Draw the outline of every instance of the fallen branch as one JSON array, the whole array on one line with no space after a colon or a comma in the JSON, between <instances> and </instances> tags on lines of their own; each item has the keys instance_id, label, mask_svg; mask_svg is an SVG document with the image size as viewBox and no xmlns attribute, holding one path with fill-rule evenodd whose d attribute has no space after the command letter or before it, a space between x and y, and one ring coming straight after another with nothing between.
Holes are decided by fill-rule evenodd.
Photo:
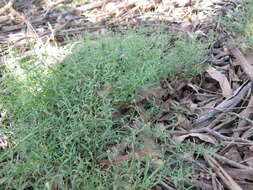
<instances>
[{"instance_id":1,"label":"fallen branch","mask_svg":"<svg viewBox=\"0 0 253 190\"><path fill-rule=\"evenodd\" d=\"M253 120L251 120L234 112L224 112L230 115L233 115L239 118L240 119L244 120L253 125Z\"/></svg>"},{"instance_id":2,"label":"fallen branch","mask_svg":"<svg viewBox=\"0 0 253 190\"><path fill-rule=\"evenodd\" d=\"M220 161L228 164L231 166L241 169L244 169L252 173L253 173L253 168L244 165L231 160L223 156L221 156L217 154L213 154L214 157Z\"/></svg>"},{"instance_id":3,"label":"fallen branch","mask_svg":"<svg viewBox=\"0 0 253 190\"><path fill-rule=\"evenodd\" d=\"M233 179L220 165L216 160L209 155L204 155L205 160L207 161L210 166L214 171L222 180L230 190L243 190Z\"/></svg>"},{"instance_id":4,"label":"fallen branch","mask_svg":"<svg viewBox=\"0 0 253 190\"><path fill-rule=\"evenodd\" d=\"M208 133L217 138L224 141L237 142L248 144L253 146L253 141L238 137L239 138L232 137L228 137L221 134L216 131L213 130L209 128L205 127L206 128L195 129L197 130L183 131L169 131L168 133L169 135L173 134L177 134L184 135L191 133L201 133L205 132Z\"/></svg>"},{"instance_id":5,"label":"fallen branch","mask_svg":"<svg viewBox=\"0 0 253 190\"><path fill-rule=\"evenodd\" d=\"M253 125L253 120L250 119L246 117L241 115L234 112L231 112L227 110L222 110L215 108L208 108L206 109L215 110L221 112L221 115L211 123L209 124L208 128L212 128L214 125L215 124L216 124L218 119L218 122L220 118L221 119L224 114L226 114L230 115L235 116L240 119L245 121Z\"/></svg>"},{"instance_id":6,"label":"fallen branch","mask_svg":"<svg viewBox=\"0 0 253 190\"><path fill-rule=\"evenodd\" d=\"M233 96L225 100L217 106L214 108L210 108L213 109L209 111L198 118L199 119L194 120L193 125L196 127L201 127L201 124L211 119L216 115L220 113L228 110L232 107L234 107L240 103L242 99L246 96L249 90L251 89L252 83L248 81L246 81L241 87L237 89L237 90Z\"/></svg>"},{"instance_id":7,"label":"fallen branch","mask_svg":"<svg viewBox=\"0 0 253 190\"><path fill-rule=\"evenodd\" d=\"M212 135L217 138L222 139L220 140L230 141L239 142L246 143L252 145L253 145L253 142L249 140L241 138L238 137L238 138L224 136L217 132L208 128L201 128L203 129L199 129L190 131L191 132L196 132L194 133L199 132L197 133L202 132L206 132Z\"/></svg>"}]
</instances>

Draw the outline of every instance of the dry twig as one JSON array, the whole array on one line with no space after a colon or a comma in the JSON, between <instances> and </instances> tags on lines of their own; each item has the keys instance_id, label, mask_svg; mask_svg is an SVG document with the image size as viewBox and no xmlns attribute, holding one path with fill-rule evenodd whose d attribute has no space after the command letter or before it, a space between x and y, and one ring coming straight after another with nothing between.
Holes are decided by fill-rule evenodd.
<instances>
[{"instance_id":1,"label":"dry twig","mask_svg":"<svg viewBox=\"0 0 253 190\"><path fill-rule=\"evenodd\" d=\"M209 155L204 155L205 159L212 168L214 171L222 180L230 190L243 190L233 179L220 165L216 160Z\"/></svg>"},{"instance_id":2,"label":"dry twig","mask_svg":"<svg viewBox=\"0 0 253 190\"><path fill-rule=\"evenodd\" d=\"M11 9L15 0L10 0L4 7L0 9L0 15L8 11L9 11L10 7Z\"/></svg>"},{"instance_id":3,"label":"dry twig","mask_svg":"<svg viewBox=\"0 0 253 190\"><path fill-rule=\"evenodd\" d=\"M238 163L223 156L217 155L219 154L213 154L214 157L220 161L228 164L232 166L237 168L244 169L252 173L253 173L253 168L252 168L248 166L246 166L242 164Z\"/></svg>"}]
</instances>

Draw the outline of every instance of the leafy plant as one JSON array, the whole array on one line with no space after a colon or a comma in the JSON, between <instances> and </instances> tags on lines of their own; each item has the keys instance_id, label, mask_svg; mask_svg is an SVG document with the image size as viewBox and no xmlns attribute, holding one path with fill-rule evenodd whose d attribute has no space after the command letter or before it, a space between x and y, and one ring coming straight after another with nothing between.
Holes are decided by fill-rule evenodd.
<instances>
[{"instance_id":1,"label":"leafy plant","mask_svg":"<svg viewBox=\"0 0 253 190\"><path fill-rule=\"evenodd\" d=\"M146 173L145 183L142 175L148 168L149 160L143 169L141 161L134 161L117 166L109 173L98 166L97 161L111 156L111 152L107 152L110 147L119 143L130 135L124 130L120 129L119 125L125 123L124 118L117 122L111 119L118 107L123 103L130 104L134 101L137 91L144 86L150 84L179 71L184 74L195 74L201 67L200 63L205 53L205 45L198 43L193 39L187 38L180 40L166 34L160 33L149 34L137 32L129 32L122 35L104 36L94 41L87 38L74 47L71 54L67 54L65 60L59 63L53 63L51 57L37 49L31 57L26 59L20 58L18 52L9 57L1 84L1 92L0 96L1 108L8 113L8 119L2 122L2 133L8 137L8 141L13 144L12 148L0 154L0 165L1 169L0 182L4 188L23 189L27 188L44 189L58 188L63 189L78 189L82 188L97 189L139 188L143 189L153 186L159 178L158 173Z\"/></svg>"},{"instance_id":2,"label":"leafy plant","mask_svg":"<svg viewBox=\"0 0 253 190\"><path fill-rule=\"evenodd\" d=\"M227 29L231 32L233 33L233 35L237 40L240 47L246 49L251 47L252 49L253 41L253 2L248 0L247 0L237 5L237 6L234 11L229 11L226 16L222 18L222 22L226 28Z\"/></svg>"}]
</instances>

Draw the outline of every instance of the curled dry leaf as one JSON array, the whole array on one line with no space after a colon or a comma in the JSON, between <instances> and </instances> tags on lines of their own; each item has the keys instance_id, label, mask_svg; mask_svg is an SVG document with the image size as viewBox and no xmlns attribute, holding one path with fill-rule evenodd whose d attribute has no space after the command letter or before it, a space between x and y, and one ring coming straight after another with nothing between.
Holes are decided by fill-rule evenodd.
<instances>
[{"instance_id":1,"label":"curled dry leaf","mask_svg":"<svg viewBox=\"0 0 253 190\"><path fill-rule=\"evenodd\" d=\"M190 134L179 136L174 137L174 140L181 142L182 142L187 138L192 137L196 137L203 141L216 145L217 144L216 139L215 139L211 136L206 134L198 133L190 133Z\"/></svg>"},{"instance_id":2,"label":"curled dry leaf","mask_svg":"<svg viewBox=\"0 0 253 190\"><path fill-rule=\"evenodd\" d=\"M227 98L231 96L232 96L233 93L229 82L226 76L214 68L212 67L210 67L207 71L207 72L211 77L219 82L220 88L221 86L223 96Z\"/></svg>"},{"instance_id":3,"label":"curled dry leaf","mask_svg":"<svg viewBox=\"0 0 253 190\"><path fill-rule=\"evenodd\" d=\"M253 67L244 56L241 51L237 48L232 46L227 47L237 60L240 65L245 73L247 74L251 81L253 81Z\"/></svg>"}]
</instances>

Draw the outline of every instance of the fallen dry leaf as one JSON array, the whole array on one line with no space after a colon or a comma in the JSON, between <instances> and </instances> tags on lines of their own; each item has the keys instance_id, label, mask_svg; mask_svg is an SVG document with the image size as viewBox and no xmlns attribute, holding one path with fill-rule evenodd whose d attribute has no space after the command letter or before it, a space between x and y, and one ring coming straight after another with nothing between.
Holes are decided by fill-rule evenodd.
<instances>
[{"instance_id":1,"label":"fallen dry leaf","mask_svg":"<svg viewBox=\"0 0 253 190\"><path fill-rule=\"evenodd\" d=\"M229 151L225 153L225 157L236 162L241 162L242 160L241 156L238 151L236 146L235 145L233 146L228 150Z\"/></svg>"},{"instance_id":2,"label":"fallen dry leaf","mask_svg":"<svg viewBox=\"0 0 253 190\"><path fill-rule=\"evenodd\" d=\"M207 71L207 72L211 77L219 82L220 88L221 86L223 96L227 98L232 96L233 92L231 88L230 84L226 76L217 70L213 67L210 67Z\"/></svg>"},{"instance_id":3,"label":"fallen dry leaf","mask_svg":"<svg viewBox=\"0 0 253 190\"><path fill-rule=\"evenodd\" d=\"M186 138L193 137L197 137L201 140L212 144L217 144L216 139L211 136L206 134L198 133L191 133L189 134L180 136L176 136L175 135L174 140L181 142L183 142Z\"/></svg>"},{"instance_id":4,"label":"fallen dry leaf","mask_svg":"<svg viewBox=\"0 0 253 190\"><path fill-rule=\"evenodd\" d=\"M251 146L247 149L249 150L244 151L244 160L247 164L248 166L253 168L253 146Z\"/></svg>"},{"instance_id":5,"label":"fallen dry leaf","mask_svg":"<svg viewBox=\"0 0 253 190\"><path fill-rule=\"evenodd\" d=\"M247 74L251 81L253 81L253 67L248 61L239 49L235 47L231 46L227 47L237 60L240 65L246 74Z\"/></svg>"}]
</instances>

